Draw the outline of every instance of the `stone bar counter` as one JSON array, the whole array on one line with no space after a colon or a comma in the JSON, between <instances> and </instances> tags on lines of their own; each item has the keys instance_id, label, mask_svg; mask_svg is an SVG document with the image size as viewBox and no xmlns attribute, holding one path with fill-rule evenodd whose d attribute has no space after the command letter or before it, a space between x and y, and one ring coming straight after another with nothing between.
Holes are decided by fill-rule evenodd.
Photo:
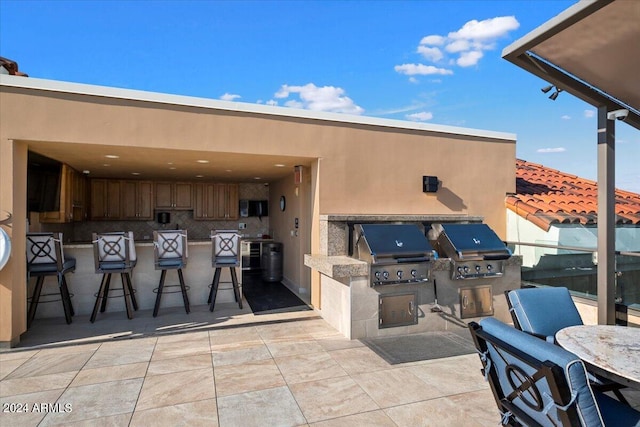
<instances>
[{"instance_id":1,"label":"stone bar counter","mask_svg":"<svg viewBox=\"0 0 640 427\"><path fill-rule=\"evenodd\" d=\"M91 315L95 301L95 295L98 291L103 274L95 273L93 245L85 242L85 244L64 244L64 256L76 258L76 272L65 275L72 296L72 303L76 315ZM190 306L206 305L214 272L212 265L212 240L188 240L188 262L183 271L185 282L189 288L188 293ZM154 242L135 242L137 264L133 271L132 281L139 308L139 312L134 312L134 316L138 316L140 310L153 310L156 296L154 289L158 287L161 271L154 269ZM43 293L56 293L49 297L42 296L36 312L36 319L61 317L63 312L60 301L42 303L51 299L59 299L59 294L54 278L46 278ZM159 316L163 314L163 309L169 307L184 307L179 287L170 288L166 286L179 284L177 270L168 270L165 281L165 291L162 296ZM109 298L106 312L122 312L122 317L126 318L124 299L122 295L120 274L113 274L111 280ZM231 289L231 277L229 268L222 269L220 288L230 288L218 290L216 303L235 302L234 295ZM32 295L35 279L29 280L28 297ZM238 282L242 282L241 267L236 268ZM95 321L100 322L100 312ZM166 291L178 291L170 294Z\"/></svg>"},{"instance_id":2,"label":"stone bar counter","mask_svg":"<svg viewBox=\"0 0 640 427\"><path fill-rule=\"evenodd\" d=\"M438 312L431 311L435 304L434 279L438 282L450 282L450 262L448 258L434 260L431 265L431 277L428 283L378 286L374 288L370 286L368 263L349 256L349 224L386 223L414 223L420 225L441 222L458 222L462 223L483 222L481 217L461 215L320 215L320 254L305 254L304 265L320 273L320 305L317 309L324 319L348 338L353 339L389 336L431 331L445 331L453 325L464 326L469 319L461 320L454 315L459 311L459 299L458 290L450 286L438 287L438 303L442 311ZM399 326L384 328L379 328L379 296L415 293L417 294L418 323L406 326ZM503 285L509 287L520 284L520 270L521 258L513 257L506 261L509 266L504 278L495 279L493 300L497 317L504 321L509 321L507 307L501 292ZM487 278L471 281L475 284L489 283ZM468 285L470 281L460 281L459 286Z\"/></svg>"}]
</instances>

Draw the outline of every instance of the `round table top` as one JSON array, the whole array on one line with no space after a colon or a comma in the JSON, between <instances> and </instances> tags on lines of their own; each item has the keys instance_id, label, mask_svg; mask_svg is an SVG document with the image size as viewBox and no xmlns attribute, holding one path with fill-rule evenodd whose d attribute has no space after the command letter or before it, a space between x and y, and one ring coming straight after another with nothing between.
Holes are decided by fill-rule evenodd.
<instances>
[{"instance_id":1,"label":"round table top","mask_svg":"<svg viewBox=\"0 0 640 427\"><path fill-rule=\"evenodd\" d=\"M583 360L590 364L636 383L640 385L640 328L609 325L580 325L562 329L556 335L556 341L563 348L575 354Z\"/></svg>"}]
</instances>

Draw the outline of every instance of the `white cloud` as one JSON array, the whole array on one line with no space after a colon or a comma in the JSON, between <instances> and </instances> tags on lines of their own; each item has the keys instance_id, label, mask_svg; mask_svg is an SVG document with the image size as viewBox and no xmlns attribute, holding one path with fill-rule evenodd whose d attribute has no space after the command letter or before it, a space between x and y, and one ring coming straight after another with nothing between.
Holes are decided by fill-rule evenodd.
<instances>
[{"instance_id":1,"label":"white cloud","mask_svg":"<svg viewBox=\"0 0 640 427\"><path fill-rule=\"evenodd\" d=\"M285 102L285 106L296 108L302 108L315 111L320 111L337 112L353 114L362 114L365 110L357 105L349 97L345 96L345 92L342 88L331 86L327 86L319 87L312 83L309 83L303 86L295 86L283 85L274 95L275 98L288 98L291 96L299 95L299 99L292 99Z\"/></svg>"},{"instance_id":2,"label":"white cloud","mask_svg":"<svg viewBox=\"0 0 640 427\"><path fill-rule=\"evenodd\" d=\"M241 98L241 95L226 93L220 97L221 100L230 101Z\"/></svg>"},{"instance_id":3,"label":"white cloud","mask_svg":"<svg viewBox=\"0 0 640 427\"><path fill-rule=\"evenodd\" d=\"M557 147L555 148L545 148L539 149L538 148L537 153L557 153L564 152L567 150L563 147Z\"/></svg>"},{"instance_id":4,"label":"white cloud","mask_svg":"<svg viewBox=\"0 0 640 427\"><path fill-rule=\"evenodd\" d=\"M405 117L410 120L417 121L425 121L430 120L433 118L433 114L430 112L418 112L420 113L415 113L406 115Z\"/></svg>"},{"instance_id":5,"label":"white cloud","mask_svg":"<svg viewBox=\"0 0 640 427\"><path fill-rule=\"evenodd\" d=\"M270 100L266 102L266 105L273 106L277 106L278 104L278 102L274 100Z\"/></svg>"},{"instance_id":6,"label":"white cloud","mask_svg":"<svg viewBox=\"0 0 640 427\"><path fill-rule=\"evenodd\" d=\"M443 68L436 67L431 65L417 64L402 64L394 67L395 71L407 75L434 75L432 74L446 75L453 74L453 71Z\"/></svg>"},{"instance_id":7,"label":"white cloud","mask_svg":"<svg viewBox=\"0 0 640 427\"><path fill-rule=\"evenodd\" d=\"M469 51L467 52L462 52L460 56L456 62L458 66L465 67L472 66L477 64L478 62L484 55L481 51Z\"/></svg>"},{"instance_id":8,"label":"white cloud","mask_svg":"<svg viewBox=\"0 0 640 427\"><path fill-rule=\"evenodd\" d=\"M423 37L420 41L417 51L426 60L435 64L447 64L467 67L476 65L484 55L484 51L496 49L498 39L507 36L509 32L519 28L520 24L514 16L500 16L479 21L473 20L466 22L459 30L450 32L446 36L434 34ZM398 73L409 75L422 74L454 74L451 70L438 67L420 64L405 64L394 67ZM444 50L440 48L434 46L444 46Z\"/></svg>"},{"instance_id":9,"label":"white cloud","mask_svg":"<svg viewBox=\"0 0 640 427\"><path fill-rule=\"evenodd\" d=\"M584 110L584 117L587 118L591 118L595 117L595 111L593 110Z\"/></svg>"},{"instance_id":10,"label":"white cloud","mask_svg":"<svg viewBox=\"0 0 640 427\"><path fill-rule=\"evenodd\" d=\"M468 40L456 40L446 45L445 49L446 51L452 53L462 52L470 49L470 44Z\"/></svg>"},{"instance_id":11,"label":"white cloud","mask_svg":"<svg viewBox=\"0 0 640 427\"><path fill-rule=\"evenodd\" d=\"M425 36L420 42L421 45L426 45L439 46L444 44L446 39L445 37L438 35L428 35L430 36Z\"/></svg>"},{"instance_id":12,"label":"white cloud","mask_svg":"<svg viewBox=\"0 0 640 427\"><path fill-rule=\"evenodd\" d=\"M421 45L417 47L417 52L427 59L431 60L432 62L436 62L443 58L443 54L441 50L437 47L430 47Z\"/></svg>"},{"instance_id":13,"label":"white cloud","mask_svg":"<svg viewBox=\"0 0 640 427\"><path fill-rule=\"evenodd\" d=\"M560 117L562 118L561 119L565 120L569 120L572 118L568 115L564 115Z\"/></svg>"},{"instance_id":14,"label":"white cloud","mask_svg":"<svg viewBox=\"0 0 640 427\"><path fill-rule=\"evenodd\" d=\"M453 39L482 40L491 40L499 38L507 34L508 32L519 28L519 23L514 16L505 16L501 17L497 17L481 21L473 20L465 23L461 29L455 32L449 33L448 38Z\"/></svg>"}]
</instances>

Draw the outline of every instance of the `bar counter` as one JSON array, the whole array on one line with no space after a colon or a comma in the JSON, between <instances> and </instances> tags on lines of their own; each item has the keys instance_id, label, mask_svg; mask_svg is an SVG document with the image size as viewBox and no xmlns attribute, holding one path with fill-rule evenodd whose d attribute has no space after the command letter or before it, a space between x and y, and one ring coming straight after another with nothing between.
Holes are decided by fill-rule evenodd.
<instances>
[{"instance_id":1,"label":"bar counter","mask_svg":"<svg viewBox=\"0 0 640 427\"><path fill-rule=\"evenodd\" d=\"M66 275L67 281L72 298L72 303L76 315L90 315L95 301L95 295L98 291L102 275L95 272L93 245L89 243L73 243L64 245L65 257L76 258L76 272ZM208 240L192 240L188 241L188 264L183 270L185 282L189 288L188 293L191 306L206 304L214 271L212 264L212 242ZM154 289L158 287L161 271L154 268L154 243L150 242L135 242L137 264L133 271L132 281L139 310L153 310L156 296ZM52 299L60 299L55 278L47 278L42 292L56 294L49 297L42 296L38 306L35 319L62 317L64 312L60 301L48 303L43 302ZM176 270L168 270L165 282L165 291L162 296L159 317L165 307L184 307L179 287L168 289L168 285L179 284ZM121 291L121 280L119 274L112 274L110 296L106 312L122 312L122 316L126 318L124 302ZM216 303L235 302L231 284L230 269L222 269L220 288L217 295ZM32 295L35 279L29 279L28 296ZM238 282L242 283L241 267L236 267ZM96 321L101 321L99 312ZM173 290L177 293L166 293Z\"/></svg>"}]
</instances>

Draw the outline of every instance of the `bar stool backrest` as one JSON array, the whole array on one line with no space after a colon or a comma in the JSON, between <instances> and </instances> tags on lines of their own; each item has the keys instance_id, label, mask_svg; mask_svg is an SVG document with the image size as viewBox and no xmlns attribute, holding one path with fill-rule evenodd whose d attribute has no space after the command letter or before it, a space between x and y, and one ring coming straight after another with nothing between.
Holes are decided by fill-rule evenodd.
<instances>
[{"instance_id":1,"label":"bar stool backrest","mask_svg":"<svg viewBox=\"0 0 640 427\"><path fill-rule=\"evenodd\" d=\"M154 231L154 255L156 267L161 260L181 260L182 265L186 265L188 256L187 230L164 230L160 231Z\"/></svg>"},{"instance_id":2,"label":"bar stool backrest","mask_svg":"<svg viewBox=\"0 0 640 427\"><path fill-rule=\"evenodd\" d=\"M96 272L101 272L105 267L111 270L118 267L124 270L132 268L135 264L137 258L135 249L133 232L123 232L93 233L94 257Z\"/></svg>"},{"instance_id":3,"label":"bar stool backrest","mask_svg":"<svg viewBox=\"0 0 640 427\"><path fill-rule=\"evenodd\" d=\"M62 233L27 233L26 249L28 265L43 264L50 264L52 268L55 266L56 270L61 271L63 268L64 257L62 243Z\"/></svg>"},{"instance_id":4,"label":"bar stool backrest","mask_svg":"<svg viewBox=\"0 0 640 427\"><path fill-rule=\"evenodd\" d=\"M236 230L214 230L212 233L212 263L215 268L219 266L226 267L235 266L239 265L239 242L240 236Z\"/></svg>"}]
</instances>

